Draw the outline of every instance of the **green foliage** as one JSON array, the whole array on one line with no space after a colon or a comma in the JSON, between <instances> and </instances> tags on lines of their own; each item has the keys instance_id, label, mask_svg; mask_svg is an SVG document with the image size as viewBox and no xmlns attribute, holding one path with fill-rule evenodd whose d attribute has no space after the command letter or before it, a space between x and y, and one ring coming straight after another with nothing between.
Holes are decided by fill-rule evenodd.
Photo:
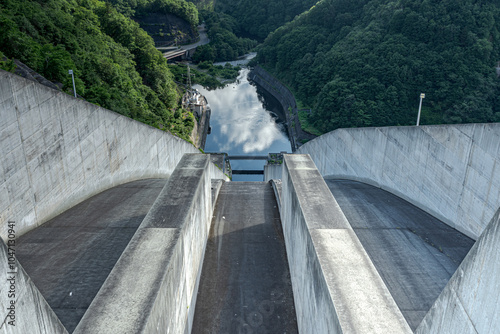
<instances>
[{"instance_id":1,"label":"green foliage","mask_svg":"<svg viewBox=\"0 0 500 334\"><path fill-rule=\"evenodd\" d=\"M235 19L227 15L204 10L200 11L208 29L208 36L210 40L210 44L198 47L192 59L197 62L206 61L223 61L234 60L248 52L257 45L257 41L246 38L240 38L235 35L239 33L238 26Z\"/></svg>"},{"instance_id":2,"label":"green foliage","mask_svg":"<svg viewBox=\"0 0 500 334\"><path fill-rule=\"evenodd\" d=\"M5 58L4 54L0 51L0 69L10 72L14 72L14 71L16 68L16 66L12 59Z\"/></svg>"},{"instance_id":3,"label":"green foliage","mask_svg":"<svg viewBox=\"0 0 500 334\"><path fill-rule=\"evenodd\" d=\"M154 13L173 14L187 21L194 27L198 25L198 11L196 7L193 3L183 0L105 0L110 3L121 13L127 17L146 15L150 13Z\"/></svg>"},{"instance_id":4,"label":"green foliage","mask_svg":"<svg viewBox=\"0 0 500 334\"><path fill-rule=\"evenodd\" d=\"M121 14L110 5L98 0L5 0L0 15L0 48L7 57L18 59L50 80L63 83L65 92L72 93L71 76L67 74L69 69L74 70L77 93L89 101L159 128L165 128L184 136L193 129L188 117L175 117L174 113L179 99L179 95L166 61L160 52L155 49L152 39L135 22Z\"/></svg>"},{"instance_id":5,"label":"green foliage","mask_svg":"<svg viewBox=\"0 0 500 334\"><path fill-rule=\"evenodd\" d=\"M500 58L500 20L500 5L487 1L463 0L459 1L409 0L396 1L368 0L324 0L288 24L271 33L258 51L257 60L289 86L297 98L313 108L313 113L306 118L315 128L325 132L341 127L400 125L415 124L420 92L426 93L421 124L441 123L491 122L500 121L500 81L496 78L494 66Z\"/></svg>"},{"instance_id":6,"label":"green foliage","mask_svg":"<svg viewBox=\"0 0 500 334\"><path fill-rule=\"evenodd\" d=\"M226 0L218 0L214 9L218 12L227 14L234 17L241 34L251 35L258 39L263 40L268 34L284 24L290 21L296 16L307 10L317 2L317 0L275 0L271 1L265 0L241 0L237 2Z\"/></svg>"}]
</instances>

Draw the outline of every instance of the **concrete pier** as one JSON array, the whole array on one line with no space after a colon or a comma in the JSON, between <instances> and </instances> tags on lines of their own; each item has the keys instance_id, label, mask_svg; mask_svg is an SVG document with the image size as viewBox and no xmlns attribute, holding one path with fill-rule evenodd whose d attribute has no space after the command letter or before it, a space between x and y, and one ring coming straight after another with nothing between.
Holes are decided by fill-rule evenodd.
<instances>
[{"instance_id":1,"label":"concrete pier","mask_svg":"<svg viewBox=\"0 0 500 334\"><path fill-rule=\"evenodd\" d=\"M340 333L393 334L411 333L411 330L388 289L311 159L306 155L285 155L283 168L281 216L290 269L299 330L302 333Z\"/></svg>"},{"instance_id":2,"label":"concrete pier","mask_svg":"<svg viewBox=\"0 0 500 334\"><path fill-rule=\"evenodd\" d=\"M18 237L88 198L110 188L127 182L149 178L166 178L171 174L184 153L200 153L193 145L164 131L152 127L58 91L7 72L0 70L0 173L0 235L5 241L7 221L16 221Z\"/></svg>"},{"instance_id":3,"label":"concrete pier","mask_svg":"<svg viewBox=\"0 0 500 334\"><path fill-rule=\"evenodd\" d=\"M212 180L223 175L211 164L209 155L195 154L186 154L181 160L109 275L75 330L74 334L101 333L190 333L199 280L212 213Z\"/></svg>"}]
</instances>

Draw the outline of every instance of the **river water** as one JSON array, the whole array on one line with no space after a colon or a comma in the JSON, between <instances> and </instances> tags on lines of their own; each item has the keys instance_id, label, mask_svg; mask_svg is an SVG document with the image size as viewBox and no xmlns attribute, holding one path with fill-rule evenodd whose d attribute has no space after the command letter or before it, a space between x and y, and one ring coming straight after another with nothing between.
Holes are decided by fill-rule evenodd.
<instances>
[{"instance_id":1,"label":"river water","mask_svg":"<svg viewBox=\"0 0 500 334\"><path fill-rule=\"evenodd\" d=\"M192 86L200 91L206 98L212 111L210 120L211 134L206 137L205 152L224 152L230 155L265 155L284 151L291 152L291 145L287 136L285 124L278 116L282 112L281 107L275 99L262 92L247 80L249 69L243 67L236 82L227 85L226 87L210 91L199 85ZM231 160L232 169L245 170L263 169L265 161L255 160ZM233 181L263 181L262 175L233 175Z\"/></svg>"}]
</instances>

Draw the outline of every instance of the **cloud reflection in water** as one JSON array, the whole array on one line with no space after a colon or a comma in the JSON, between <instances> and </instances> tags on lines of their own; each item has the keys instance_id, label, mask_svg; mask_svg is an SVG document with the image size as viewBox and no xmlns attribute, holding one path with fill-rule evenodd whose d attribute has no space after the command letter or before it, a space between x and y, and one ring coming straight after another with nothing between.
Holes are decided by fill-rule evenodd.
<instances>
[{"instance_id":1,"label":"cloud reflection in water","mask_svg":"<svg viewBox=\"0 0 500 334\"><path fill-rule=\"evenodd\" d=\"M212 110L211 121L212 133L208 136L205 151L210 152L226 152L232 154L259 154L271 152L290 151L290 144L287 137L282 131L280 125L276 124L275 119L263 107L262 103L259 99L256 88L247 81L248 69L243 69L236 83L231 84L222 89L208 91L200 86L195 86L207 99Z\"/></svg>"}]
</instances>

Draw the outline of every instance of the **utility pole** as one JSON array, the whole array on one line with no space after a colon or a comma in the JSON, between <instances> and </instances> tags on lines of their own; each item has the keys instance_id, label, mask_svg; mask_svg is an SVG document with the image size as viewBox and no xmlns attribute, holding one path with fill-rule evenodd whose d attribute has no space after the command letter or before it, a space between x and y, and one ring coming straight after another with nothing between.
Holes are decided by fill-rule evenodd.
<instances>
[{"instance_id":1,"label":"utility pole","mask_svg":"<svg viewBox=\"0 0 500 334\"><path fill-rule=\"evenodd\" d=\"M425 93L421 93L420 96L420 101L417 120L416 126L419 126L420 119L421 113L422 102L425 97Z\"/></svg>"},{"instance_id":2,"label":"utility pole","mask_svg":"<svg viewBox=\"0 0 500 334\"><path fill-rule=\"evenodd\" d=\"M69 73L72 77L73 89L75 99L77 97L75 83L73 71L71 68L69 71Z\"/></svg>"},{"instance_id":3,"label":"utility pole","mask_svg":"<svg viewBox=\"0 0 500 334\"><path fill-rule=\"evenodd\" d=\"M190 70L189 63L187 66L187 77L188 83L187 81L188 87L188 88L191 92L191 85Z\"/></svg>"}]
</instances>

